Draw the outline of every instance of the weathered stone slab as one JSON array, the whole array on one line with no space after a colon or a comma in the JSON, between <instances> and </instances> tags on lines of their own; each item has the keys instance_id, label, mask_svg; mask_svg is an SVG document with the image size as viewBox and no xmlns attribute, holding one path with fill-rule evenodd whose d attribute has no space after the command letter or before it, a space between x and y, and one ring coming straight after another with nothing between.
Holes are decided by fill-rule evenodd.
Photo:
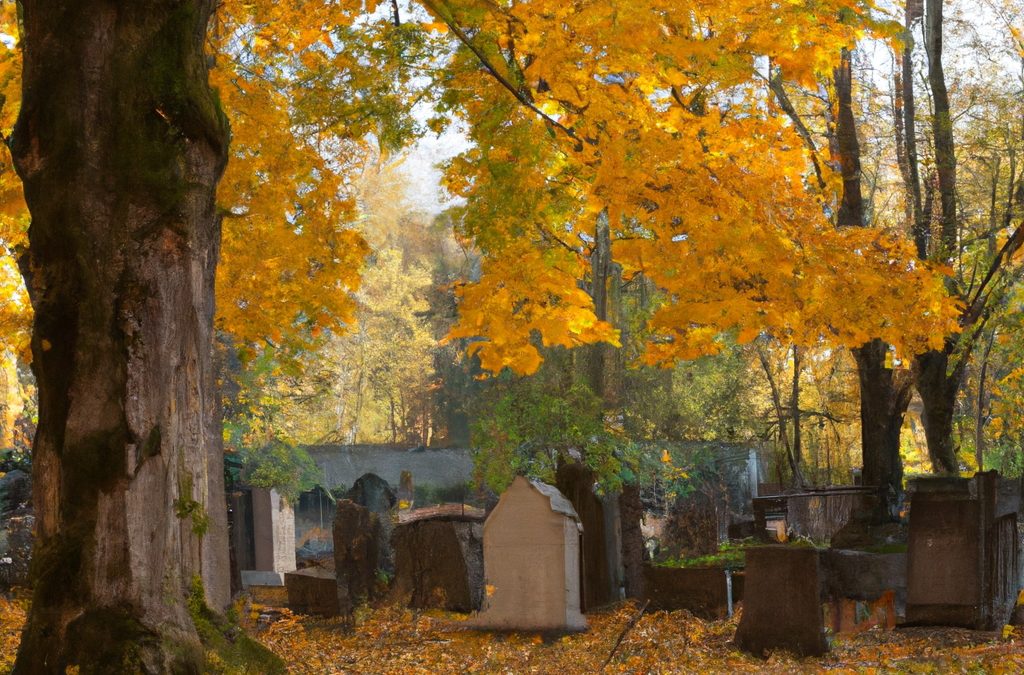
<instances>
[{"instance_id":1,"label":"weathered stone slab","mask_svg":"<svg viewBox=\"0 0 1024 675\"><path fill-rule=\"evenodd\" d=\"M821 598L821 577L818 550L813 548L778 546L767 546L748 549L746 555L744 597L744 608L734 641L740 649L762 657L772 650L783 649L801 656L819 656L828 651L828 644L825 636Z\"/></svg>"},{"instance_id":2,"label":"weathered stone slab","mask_svg":"<svg viewBox=\"0 0 1024 675\"><path fill-rule=\"evenodd\" d=\"M397 498L387 481L372 473L368 473L358 478L347 494L348 499L377 515L381 532L378 541L377 563L378 567L390 574L394 572L394 556L390 544L390 538L392 530L392 512L398 504Z\"/></svg>"},{"instance_id":3,"label":"weathered stone slab","mask_svg":"<svg viewBox=\"0 0 1024 675\"><path fill-rule=\"evenodd\" d=\"M483 572L483 532L482 517L463 519L458 516L450 518L443 516L432 518L419 518L397 526L392 535L396 571L392 594L414 608L439 608L451 611L470 612L480 609L484 593Z\"/></svg>"},{"instance_id":4,"label":"weathered stone slab","mask_svg":"<svg viewBox=\"0 0 1024 675\"><path fill-rule=\"evenodd\" d=\"M676 611L684 609L703 619L714 620L727 618L729 609L729 591L731 583L732 605L742 600L744 589L744 572L727 572L722 566L710 567L674 568L649 565L644 565L644 598L648 601L650 610Z\"/></svg>"},{"instance_id":5,"label":"weathered stone slab","mask_svg":"<svg viewBox=\"0 0 1024 675\"><path fill-rule=\"evenodd\" d=\"M289 502L273 489L252 488L252 512L254 555L254 570L275 572L280 575L296 569L295 542L295 521L294 512Z\"/></svg>"},{"instance_id":6,"label":"weathered stone slab","mask_svg":"<svg viewBox=\"0 0 1024 675\"><path fill-rule=\"evenodd\" d=\"M243 570L240 572L242 588L247 589L254 586L284 586L283 573L265 570Z\"/></svg>"},{"instance_id":7,"label":"weathered stone slab","mask_svg":"<svg viewBox=\"0 0 1024 675\"><path fill-rule=\"evenodd\" d=\"M908 554L907 623L958 626L984 630L996 629L1008 620L1018 589L1018 540L1016 511L998 515L998 475L994 472L983 472L970 479L950 477L916 479L912 483Z\"/></svg>"},{"instance_id":8,"label":"weathered stone slab","mask_svg":"<svg viewBox=\"0 0 1024 675\"><path fill-rule=\"evenodd\" d=\"M570 502L553 486L517 477L503 495L484 525L484 556L487 591L483 611L473 623L477 627L490 629L556 632L583 630L587 623L580 610L580 542L582 531L578 517Z\"/></svg>"},{"instance_id":9,"label":"weathered stone slab","mask_svg":"<svg viewBox=\"0 0 1024 675\"><path fill-rule=\"evenodd\" d=\"M334 573L330 570L319 568L307 568L298 571L286 573L284 577L287 590L289 608L299 613L326 616L339 616L339 609L337 581Z\"/></svg>"},{"instance_id":10,"label":"weathered stone slab","mask_svg":"<svg viewBox=\"0 0 1024 675\"><path fill-rule=\"evenodd\" d=\"M380 522L376 514L349 500L337 501L333 532L336 581L339 613L348 616L359 605L375 598L378 564L379 539L381 535Z\"/></svg>"}]
</instances>

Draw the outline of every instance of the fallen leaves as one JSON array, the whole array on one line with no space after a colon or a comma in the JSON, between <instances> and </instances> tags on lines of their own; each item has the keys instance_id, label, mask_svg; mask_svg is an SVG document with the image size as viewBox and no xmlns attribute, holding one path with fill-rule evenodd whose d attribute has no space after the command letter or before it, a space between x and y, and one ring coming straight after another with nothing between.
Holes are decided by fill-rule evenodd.
<instances>
[{"instance_id":1,"label":"fallen leaves","mask_svg":"<svg viewBox=\"0 0 1024 675\"><path fill-rule=\"evenodd\" d=\"M256 607L244 613L246 630L287 662L291 673L343 674L548 673L769 673L1011 673L1024 672L1024 650L1019 640L1001 640L999 634L949 628L907 628L889 632L875 630L836 639L831 653L819 659L800 659L780 652L763 661L737 651L732 643L737 619L705 622L684 611L645 613L625 635L607 666L601 669L626 625L637 616L638 606L629 602L588 615L589 629L584 633L556 636L521 633L490 633L466 629L467 615L431 611L420 613L396 606L362 612L350 630L340 618L322 619L292 613L288 609ZM27 600L0 596L0 673L10 672L26 615Z\"/></svg>"},{"instance_id":2,"label":"fallen leaves","mask_svg":"<svg viewBox=\"0 0 1024 675\"><path fill-rule=\"evenodd\" d=\"M7 673L11 671L20 641L20 633L26 619L28 603L27 599L17 596L11 599L0 593L0 673Z\"/></svg>"},{"instance_id":3,"label":"fallen leaves","mask_svg":"<svg viewBox=\"0 0 1024 675\"><path fill-rule=\"evenodd\" d=\"M466 616L437 612L416 613L400 608L383 608L372 612L347 633L338 619L290 618L255 632L254 636L287 661L293 673L600 673L781 673L833 671L854 673L877 672L1024 672L1024 656L1019 642L1002 641L997 634L938 628L904 629L892 632L870 631L854 637L837 639L832 653L820 659L798 659L785 653L773 654L766 662L737 651L731 643L737 620L706 622L683 611L645 613L625 636L610 662L601 670L624 627L637 615L637 606L626 602L613 608L588 615L589 631L563 636L511 633L487 633L465 629Z\"/></svg>"}]
</instances>

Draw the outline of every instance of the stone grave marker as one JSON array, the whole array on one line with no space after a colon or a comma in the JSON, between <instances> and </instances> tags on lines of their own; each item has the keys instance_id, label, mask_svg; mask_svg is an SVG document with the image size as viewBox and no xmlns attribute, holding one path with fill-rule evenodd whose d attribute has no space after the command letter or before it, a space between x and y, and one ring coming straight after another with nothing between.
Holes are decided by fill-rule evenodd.
<instances>
[{"instance_id":1,"label":"stone grave marker","mask_svg":"<svg viewBox=\"0 0 1024 675\"><path fill-rule=\"evenodd\" d=\"M748 549L746 555L743 613L735 636L735 643L742 650L763 657L771 650L784 649L800 656L818 656L827 652L828 646L825 636L821 598L821 578L819 560L819 552L816 548L770 545Z\"/></svg>"},{"instance_id":2,"label":"stone grave marker","mask_svg":"<svg viewBox=\"0 0 1024 675\"><path fill-rule=\"evenodd\" d=\"M392 546L395 553L395 577L392 587L392 596L414 608L438 608L451 611L468 612L480 609L484 591L483 574L483 522L485 515L482 510L458 504L450 504L406 512L392 533Z\"/></svg>"},{"instance_id":3,"label":"stone grave marker","mask_svg":"<svg viewBox=\"0 0 1024 675\"><path fill-rule=\"evenodd\" d=\"M251 501L252 537L254 553L254 568L241 570L241 580L243 587L258 585L283 586L284 582L283 574L296 570L295 522L294 513L288 501L272 489L251 488Z\"/></svg>"},{"instance_id":4,"label":"stone grave marker","mask_svg":"<svg viewBox=\"0 0 1024 675\"><path fill-rule=\"evenodd\" d=\"M998 473L993 471L976 474L972 479L954 477L932 477L915 479L911 484L906 618L908 623L959 626L981 630L996 630L1008 620L1018 589L1018 541L1016 508L1006 513L997 510L1003 502L997 499Z\"/></svg>"},{"instance_id":5,"label":"stone grave marker","mask_svg":"<svg viewBox=\"0 0 1024 675\"><path fill-rule=\"evenodd\" d=\"M587 623L580 610L580 551L582 530L579 517L569 501L553 486L517 477L505 492L485 522L483 538L485 579L484 609L473 622L474 627L487 629L560 632L584 630Z\"/></svg>"},{"instance_id":6,"label":"stone grave marker","mask_svg":"<svg viewBox=\"0 0 1024 675\"><path fill-rule=\"evenodd\" d=\"M288 607L295 612L325 616L339 616L339 597L336 577L333 571L321 568L312 567L284 574L288 600Z\"/></svg>"},{"instance_id":7,"label":"stone grave marker","mask_svg":"<svg viewBox=\"0 0 1024 675\"><path fill-rule=\"evenodd\" d=\"M650 610L661 610L672 611L684 609L701 618L709 620L719 620L728 617L730 607L743 600L744 572L729 570L724 566L712 566L681 568L658 566L647 563L644 567L644 598Z\"/></svg>"},{"instance_id":8,"label":"stone grave marker","mask_svg":"<svg viewBox=\"0 0 1024 675\"><path fill-rule=\"evenodd\" d=\"M876 603L883 600L883 606L887 608L891 605L893 617L904 614L907 595L907 554L903 552L877 553L867 551L832 548L821 552L821 561L824 579L823 586L823 595L833 606L833 617L843 610L845 600L857 604L862 615L865 607L876 607ZM845 624L839 628L833 625L833 632L845 632ZM891 593L891 602L882 598ZM887 617L884 626L892 623Z\"/></svg>"},{"instance_id":9,"label":"stone grave marker","mask_svg":"<svg viewBox=\"0 0 1024 675\"><path fill-rule=\"evenodd\" d=\"M356 480L353 486L346 495L349 500L367 509L377 515L381 532L377 541L379 548L377 554L377 560L378 566L389 574L394 574L394 556L390 544L391 533L393 528L392 519L392 513L398 503L397 497L387 481L372 473L367 473Z\"/></svg>"},{"instance_id":10,"label":"stone grave marker","mask_svg":"<svg viewBox=\"0 0 1024 675\"><path fill-rule=\"evenodd\" d=\"M380 521L376 514L350 500L342 499L337 502L333 531L336 584L339 614L349 616L357 606L376 597L377 570L379 566L378 553L380 549L379 539L382 535Z\"/></svg>"}]
</instances>

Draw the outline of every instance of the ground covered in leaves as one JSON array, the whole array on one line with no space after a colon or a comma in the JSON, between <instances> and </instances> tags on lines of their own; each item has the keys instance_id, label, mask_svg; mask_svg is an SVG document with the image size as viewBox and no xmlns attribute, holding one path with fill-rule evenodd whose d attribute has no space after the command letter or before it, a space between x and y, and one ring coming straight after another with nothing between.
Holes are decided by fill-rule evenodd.
<instances>
[{"instance_id":1,"label":"ground covered in leaves","mask_svg":"<svg viewBox=\"0 0 1024 675\"><path fill-rule=\"evenodd\" d=\"M588 615L590 629L584 633L553 638L528 634L493 634L465 629L466 616L430 612L417 613L397 608L378 609L358 618L354 627L348 629L338 620L314 619L279 610L265 611L252 629L258 639L284 658L294 673L552 673L561 675L604 672L613 673L780 673L832 671L858 673L885 672L974 672L1024 673L1024 640L994 634L952 629L907 628L891 632L870 631L855 637L835 639L833 651L825 658L800 660L786 654L773 654L766 662L738 652L731 642L736 620L713 622L699 620L684 612L651 612L632 624L639 610L635 604L626 603L606 611Z\"/></svg>"},{"instance_id":2,"label":"ground covered in leaves","mask_svg":"<svg viewBox=\"0 0 1024 675\"><path fill-rule=\"evenodd\" d=\"M394 607L362 612L351 627L336 619L325 620L294 614L284 609L248 605L242 615L248 631L283 658L293 673L439 674L444 673L537 673L565 675L580 673L680 673L810 673L824 671L858 673L892 672L913 673L1024 673L1024 636L1007 636L954 629L910 628L891 632L871 631L855 637L835 639L833 652L820 659L797 659L781 652L764 661L739 653L731 643L736 621L706 622L683 612L646 612L634 623L639 610L635 604L628 603L587 616L591 627L586 633L557 637L528 634L492 634L466 629L467 616L434 612L418 613ZM10 672L27 608L26 599L0 597L0 673Z\"/></svg>"}]
</instances>

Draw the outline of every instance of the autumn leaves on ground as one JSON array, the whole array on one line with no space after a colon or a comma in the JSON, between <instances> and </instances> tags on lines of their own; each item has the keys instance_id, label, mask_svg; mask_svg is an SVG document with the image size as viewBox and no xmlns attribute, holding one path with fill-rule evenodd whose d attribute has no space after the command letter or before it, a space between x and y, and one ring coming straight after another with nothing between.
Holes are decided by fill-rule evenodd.
<instances>
[{"instance_id":1,"label":"autumn leaves on ground","mask_svg":"<svg viewBox=\"0 0 1024 675\"><path fill-rule=\"evenodd\" d=\"M465 615L430 612L421 613L394 607L358 613L354 627L346 627L340 619L320 619L294 614L285 609L256 606L243 601L238 605L245 630L282 657L292 673L326 674L339 673L419 674L466 673L548 673L566 675L581 673L806 673L822 671L860 673L885 672L930 673L1018 673L1024 671L1024 644L1017 636L952 629L912 628L892 632L870 631L834 641L834 650L822 659L797 659L783 652L762 660L737 651L731 642L737 619L712 622L700 620L684 611L641 613L636 603L628 602L588 615L589 629L583 633L560 636L514 633L487 633L465 629ZM25 599L0 599L0 673L7 673L12 666L27 605Z\"/></svg>"}]
</instances>

